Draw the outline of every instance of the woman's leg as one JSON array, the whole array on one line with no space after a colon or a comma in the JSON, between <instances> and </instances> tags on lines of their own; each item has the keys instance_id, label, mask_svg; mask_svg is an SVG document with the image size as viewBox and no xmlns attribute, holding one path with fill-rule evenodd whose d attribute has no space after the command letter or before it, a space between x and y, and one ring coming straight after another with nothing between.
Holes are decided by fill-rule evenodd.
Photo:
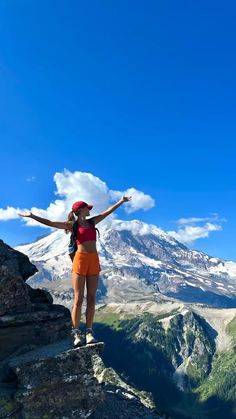
<instances>
[{"instance_id":1,"label":"woman's leg","mask_svg":"<svg viewBox=\"0 0 236 419\"><path fill-rule=\"evenodd\" d=\"M86 317L86 328L92 328L92 326L95 310L96 292L98 287L99 275L99 274L95 275L91 275L86 277L87 298Z\"/></svg>"},{"instance_id":2,"label":"woman's leg","mask_svg":"<svg viewBox=\"0 0 236 419\"><path fill-rule=\"evenodd\" d=\"M72 272L72 277L71 277L73 289L74 289L74 299L72 311L71 315L72 323L73 328L79 328L79 326L81 315L82 304L84 296L84 289L86 276L81 275L74 272Z\"/></svg>"}]
</instances>

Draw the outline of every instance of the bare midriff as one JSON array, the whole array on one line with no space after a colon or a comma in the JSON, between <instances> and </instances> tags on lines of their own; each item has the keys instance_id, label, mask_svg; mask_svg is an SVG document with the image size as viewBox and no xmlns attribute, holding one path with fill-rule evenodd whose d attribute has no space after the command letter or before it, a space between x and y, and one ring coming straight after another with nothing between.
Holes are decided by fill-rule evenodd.
<instances>
[{"instance_id":1,"label":"bare midriff","mask_svg":"<svg viewBox=\"0 0 236 419\"><path fill-rule=\"evenodd\" d=\"M97 253L96 242L94 241L87 241L77 245L77 251L87 253Z\"/></svg>"}]
</instances>

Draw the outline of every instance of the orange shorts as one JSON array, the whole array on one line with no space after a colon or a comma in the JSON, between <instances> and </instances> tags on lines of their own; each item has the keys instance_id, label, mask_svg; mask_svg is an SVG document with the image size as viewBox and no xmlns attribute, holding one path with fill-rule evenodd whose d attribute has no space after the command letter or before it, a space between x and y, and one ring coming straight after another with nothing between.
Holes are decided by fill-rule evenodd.
<instances>
[{"instance_id":1,"label":"orange shorts","mask_svg":"<svg viewBox=\"0 0 236 419\"><path fill-rule=\"evenodd\" d=\"M82 252L76 251L75 255L73 260L72 271L78 274L86 276L91 275L97 275L101 270L98 253L97 252L91 253Z\"/></svg>"}]
</instances>

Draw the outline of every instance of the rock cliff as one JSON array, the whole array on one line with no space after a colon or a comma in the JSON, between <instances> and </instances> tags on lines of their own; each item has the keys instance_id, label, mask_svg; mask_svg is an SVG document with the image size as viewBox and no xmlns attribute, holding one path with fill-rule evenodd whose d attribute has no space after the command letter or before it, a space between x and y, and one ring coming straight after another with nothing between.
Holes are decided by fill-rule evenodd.
<instances>
[{"instance_id":1,"label":"rock cliff","mask_svg":"<svg viewBox=\"0 0 236 419\"><path fill-rule=\"evenodd\" d=\"M167 418L168 416L157 411L150 393L138 390L128 384L111 368L106 368L99 354L104 346L104 342L73 348L70 336L71 318L69 310L61 305L54 304L50 293L41 289L32 289L25 281L38 270L30 263L29 258L0 241L0 370L0 418L27 419L91 418L95 419L116 418Z\"/></svg>"}]
</instances>

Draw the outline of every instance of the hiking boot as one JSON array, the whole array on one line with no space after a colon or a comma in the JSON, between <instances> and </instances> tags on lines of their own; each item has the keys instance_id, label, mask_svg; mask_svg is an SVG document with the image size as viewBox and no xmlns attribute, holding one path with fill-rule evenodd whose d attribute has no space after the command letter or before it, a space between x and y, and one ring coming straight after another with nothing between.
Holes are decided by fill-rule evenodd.
<instances>
[{"instance_id":1,"label":"hiking boot","mask_svg":"<svg viewBox=\"0 0 236 419\"><path fill-rule=\"evenodd\" d=\"M86 332L86 344L95 343L98 341L94 338L92 329L87 329Z\"/></svg>"},{"instance_id":2,"label":"hiking boot","mask_svg":"<svg viewBox=\"0 0 236 419\"><path fill-rule=\"evenodd\" d=\"M73 341L74 347L81 346L83 344L82 340L82 336L80 331L77 329L72 330L72 333L71 333L74 339L74 343Z\"/></svg>"}]
</instances>

